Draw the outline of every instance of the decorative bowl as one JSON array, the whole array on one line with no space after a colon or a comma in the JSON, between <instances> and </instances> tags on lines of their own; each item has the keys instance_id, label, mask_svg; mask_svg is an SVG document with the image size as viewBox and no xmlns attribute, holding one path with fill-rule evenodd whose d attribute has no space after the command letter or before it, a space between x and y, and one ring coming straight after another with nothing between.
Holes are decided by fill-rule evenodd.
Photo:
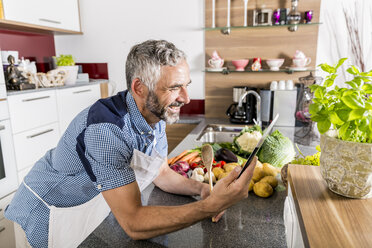
<instances>
[{"instance_id":1,"label":"decorative bowl","mask_svg":"<svg viewBox=\"0 0 372 248\"><path fill-rule=\"evenodd\" d=\"M249 61L248 59L240 59L238 60L232 60L232 63L235 67L237 72L238 71L244 71L244 68L248 65Z\"/></svg>"},{"instance_id":2,"label":"decorative bowl","mask_svg":"<svg viewBox=\"0 0 372 248\"><path fill-rule=\"evenodd\" d=\"M266 63L270 68L270 70L274 71L278 71L281 65L282 66L284 62L284 59L268 59L267 58Z\"/></svg>"}]
</instances>

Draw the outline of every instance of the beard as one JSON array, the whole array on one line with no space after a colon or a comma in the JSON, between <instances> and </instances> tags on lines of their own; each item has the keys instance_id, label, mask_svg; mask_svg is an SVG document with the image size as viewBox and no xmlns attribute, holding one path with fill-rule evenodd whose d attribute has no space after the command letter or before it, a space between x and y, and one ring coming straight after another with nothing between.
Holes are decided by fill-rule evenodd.
<instances>
[{"instance_id":1,"label":"beard","mask_svg":"<svg viewBox=\"0 0 372 248\"><path fill-rule=\"evenodd\" d=\"M169 108L174 106L177 107L181 107L185 104L180 102L176 101L167 106L161 106L158 98L154 92L150 91L146 101L146 106L148 110L161 120L165 121L168 124L172 124L179 120L179 112L175 113L169 111Z\"/></svg>"}]
</instances>

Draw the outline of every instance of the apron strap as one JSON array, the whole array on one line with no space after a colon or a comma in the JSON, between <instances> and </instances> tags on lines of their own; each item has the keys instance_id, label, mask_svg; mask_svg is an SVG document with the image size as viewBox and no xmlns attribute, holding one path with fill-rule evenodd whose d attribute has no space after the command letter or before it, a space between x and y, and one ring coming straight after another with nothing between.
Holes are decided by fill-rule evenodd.
<instances>
[{"instance_id":1,"label":"apron strap","mask_svg":"<svg viewBox=\"0 0 372 248\"><path fill-rule=\"evenodd\" d=\"M52 207L47 203L35 192L26 184L24 180L22 182L27 189L29 190L41 201L50 209Z\"/></svg>"}]
</instances>

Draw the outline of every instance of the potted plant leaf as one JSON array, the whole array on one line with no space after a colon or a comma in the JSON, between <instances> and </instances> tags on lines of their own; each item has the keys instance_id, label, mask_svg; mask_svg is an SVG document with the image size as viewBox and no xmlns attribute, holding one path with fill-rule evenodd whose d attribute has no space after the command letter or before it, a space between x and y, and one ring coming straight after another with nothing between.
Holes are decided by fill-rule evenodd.
<instances>
[{"instance_id":1,"label":"potted plant leaf","mask_svg":"<svg viewBox=\"0 0 372 248\"><path fill-rule=\"evenodd\" d=\"M78 66L75 65L75 63L74 59L72 55L64 55L62 54L58 57L56 57L56 62L57 68L66 70L67 74L67 76L64 83L66 85L73 85L76 83L78 71Z\"/></svg>"},{"instance_id":2,"label":"potted plant leaf","mask_svg":"<svg viewBox=\"0 0 372 248\"><path fill-rule=\"evenodd\" d=\"M372 86L371 82L372 70L368 72L360 72L356 66L351 65L346 71L353 76L353 79L344 83L351 87L342 87L334 86L334 82L337 77L337 72L347 58L342 58L333 66L326 64L326 63L319 65L323 71L329 73L321 85L315 85L309 86L314 94L313 102L309 108L312 120L317 123L317 127L321 135L320 144L321 148L320 165L321 175L325 179L330 190L341 195L353 198L367 198L372 197L372 95Z\"/></svg>"}]
</instances>

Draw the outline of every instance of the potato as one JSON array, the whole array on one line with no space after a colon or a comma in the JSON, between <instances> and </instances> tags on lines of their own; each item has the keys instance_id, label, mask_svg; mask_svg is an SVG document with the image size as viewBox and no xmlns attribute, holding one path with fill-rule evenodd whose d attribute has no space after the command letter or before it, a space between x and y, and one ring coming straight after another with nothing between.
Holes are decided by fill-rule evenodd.
<instances>
[{"instance_id":1,"label":"potato","mask_svg":"<svg viewBox=\"0 0 372 248\"><path fill-rule=\"evenodd\" d=\"M257 164L255 168L253 174L252 179L254 182L258 182L259 180L265 176L265 175L261 166L257 166L259 164Z\"/></svg>"},{"instance_id":2,"label":"potato","mask_svg":"<svg viewBox=\"0 0 372 248\"><path fill-rule=\"evenodd\" d=\"M218 180L220 180L225 177L228 176L229 173L228 172L224 172L220 174L219 173Z\"/></svg>"},{"instance_id":3,"label":"potato","mask_svg":"<svg viewBox=\"0 0 372 248\"><path fill-rule=\"evenodd\" d=\"M252 191L254 186L254 182L255 181L251 180L249 186L249 191Z\"/></svg>"},{"instance_id":4,"label":"potato","mask_svg":"<svg viewBox=\"0 0 372 248\"><path fill-rule=\"evenodd\" d=\"M258 182L254 184L253 189L254 193L258 196L266 198L267 197L271 196L273 193L273 189L270 184L269 184L265 182Z\"/></svg>"},{"instance_id":5,"label":"potato","mask_svg":"<svg viewBox=\"0 0 372 248\"><path fill-rule=\"evenodd\" d=\"M272 176L276 177L276 176L278 172L277 168L268 163L263 163L262 167L263 169L263 173L264 171L265 176Z\"/></svg>"},{"instance_id":6,"label":"potato","mask_svg":"<svg viewBox=\"0 0 372 248\"><path fill-rule=\"evenodd\" d=\"M224 169L217 167L216 167L212 169L212 171L214 174L217 179L220 174L225 172Z\"/></svg>"},{"instance_id":7,"label":"potato","mask_svg":"<svg viewBox=\"0 0 372 248\"><path fill-rule=\"evenodd\" d=\"M226 172L230 172L231 171L237 166L239 166L239 164L234 162L232 163L228 163L223 166L223 167Z\"/></svg>"},{"instance_id":8,"label":"potato","mask_svg":"<svg viewBox=\"0 0 372 248\"><path fill-rule=\"evenodd\" d=\"M273 176L267 176L263 177L260 181L261 182L265 182L271 185L274 190L276 188L278 184L278 180Z\"/></svg>"}]
</instances>

